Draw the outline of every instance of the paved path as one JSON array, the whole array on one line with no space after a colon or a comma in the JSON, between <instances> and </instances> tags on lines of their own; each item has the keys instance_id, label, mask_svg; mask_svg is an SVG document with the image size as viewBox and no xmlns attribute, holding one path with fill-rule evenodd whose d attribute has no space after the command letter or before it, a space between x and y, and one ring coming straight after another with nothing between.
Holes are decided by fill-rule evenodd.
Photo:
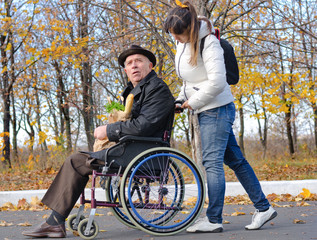
<instances>
[{"instance_id":1,"label":"paved path","mask_svg":"<svg viewBox=\"0 0 317 240\"><path fill-rule=\"evenodd\" d=\"M279 194L285 194L287 193L296 196L304 190L301 189L306 188L312 193L317 193L317 180L299 180L295 181L260 181L264 194L267 195L272 193ZM31 202L31 198L37 196L40 200L44 195L47 190L33 190L29 191L6 191L0 192L0 206L7 202L10 202L16 205L20 199L25 198L29 202ZM226 196L233 196L246 194L246 193L242 186L239 182L226 182ZM100 188L96 188L96 198L98 199L99 196L104 196L104 191ZM90 190L86 188L86 196L90 196Z\"/></svg>"},{"instance_id":2,"label":"paved path","mask_svg":"<svg viewBox=\"0 0 317 240\"><path fill-rule=\"evenodd\" d=\"M193 239L202 240L226 240L230 239L259 240L306 240L317 239L317 202L308 202L311 206L301 207L296 207L296 203L281 203L280 201L279 205L284 206L294 205L294 207L283 207L275 208L279 214L273 221L264 225L261 230L253 231L248 231L244 230L244 226L250 223L252 216L249 214L255 210L252 205L225 205L224 210L224 220L231 222L224 225L224 232L220 233L208 233L190 234L185 231L173 236L163 237L153 236L136 229L129 228L122 224L113 216L108 216L109 208L98 208L97 213L105 215L95 217L102 231L95 239L112 240L189 240ZM16 240L29 239L21 235L21 231L31 228L44 221L42 218L48 215L50 211L31 212L31 211L6 211L0 213L0 222L5 221L13 226L4 227L0 227L0 239L11 240ZM71 232L67 230L67 237L70 239L81 239L81 238L73 236ZM27 222L26 221L34 225L30 227L17 226L18 224ZM235 216L230 216L235 211L243 212L247 215ZM292 222L296 219L304 221L304 224L295 224Z\"/></svg>"}]
</instances>

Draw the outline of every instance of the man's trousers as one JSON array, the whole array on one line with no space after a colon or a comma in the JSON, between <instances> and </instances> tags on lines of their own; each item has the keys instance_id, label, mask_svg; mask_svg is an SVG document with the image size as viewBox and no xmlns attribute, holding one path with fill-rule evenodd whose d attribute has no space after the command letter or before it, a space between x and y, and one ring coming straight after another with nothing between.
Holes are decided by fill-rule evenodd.
<instances>
[{"instance_id":1,"label":"man's trousers","mask_svg":"<svg viewBox=\"0 0 317 240\"><path fill-rule=\"evenodd\" d=\"M68 157L65 161L58 173L56 177L43 198L42 201L45 205L54 210L65 217L67 217L73 208L78 199L80 195L84 190L86 185L93 170L89 163L91 160L89 154L81 153L77 153Z\"/></svg>"}]
</instances>

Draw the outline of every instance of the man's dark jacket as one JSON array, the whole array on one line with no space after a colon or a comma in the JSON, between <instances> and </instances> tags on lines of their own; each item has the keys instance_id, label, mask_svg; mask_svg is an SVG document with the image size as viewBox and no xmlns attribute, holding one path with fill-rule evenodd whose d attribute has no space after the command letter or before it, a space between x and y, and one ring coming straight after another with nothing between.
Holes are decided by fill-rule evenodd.
<instances>
[{"instance_id":1,"label":"man's dark jacket","mask_svg":"<svg viewBox=\"0 0 317 240\"><path fill-rule=\"evenodd\" d=\"M174 98L165 82L152 70L145 78L141 80L134 89L130 81L127 87L122 94L125 100L131 92L134 96L131 119L124 122L118 122L107 125L107 135L110 141L117 141L122 137L126 135L142 136L146 137L163 137L165 130L171 131L174 115Z\"/></svg>"}]
</instances>

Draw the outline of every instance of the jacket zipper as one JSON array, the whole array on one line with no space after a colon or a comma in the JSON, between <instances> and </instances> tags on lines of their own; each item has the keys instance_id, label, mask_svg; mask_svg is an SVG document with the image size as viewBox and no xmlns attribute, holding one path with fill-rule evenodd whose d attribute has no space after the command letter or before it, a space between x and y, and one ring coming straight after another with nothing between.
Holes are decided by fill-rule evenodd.
<instances>
[{"instance_id":1,"label":"jacket zipper","mask_svg":"<svg viewBox=\"0 0 317 240\"><path fill-rule=\"evenodd\" d=\"M178 69L178 74L180 78L182 78L180 72L180 62L181 56L182 56L184 52L186 47L186 43L185 42L184 47L179 57L178 62L178 67L177 71Z\"/></svg>"}]
</instances>

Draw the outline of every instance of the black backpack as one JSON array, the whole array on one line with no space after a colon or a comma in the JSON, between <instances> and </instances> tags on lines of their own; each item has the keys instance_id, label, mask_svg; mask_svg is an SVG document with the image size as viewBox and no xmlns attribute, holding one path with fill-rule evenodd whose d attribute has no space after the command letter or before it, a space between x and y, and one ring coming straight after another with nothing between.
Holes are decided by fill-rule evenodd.
<instances>
[{"instance_id":1,"label":"black backpack","mask_svg":"<svg viewBox=\"0 0 317 240\"><path fill-rule=\"evenodd\" d=\"M239 79L239 70L238 66L233 47L232 46L227 40L220 38L220 34L219 29L215 29L215 33L214 35L220 40L220 44L223 49L224 53L224 58L226 71L226 75L227 81L229 85L234 85L238 83ZM201 57L204 48L205 38L208 36L205 36L205 37L201 39L200 47L200 51Z\"/></svg>"}]
</instances>

